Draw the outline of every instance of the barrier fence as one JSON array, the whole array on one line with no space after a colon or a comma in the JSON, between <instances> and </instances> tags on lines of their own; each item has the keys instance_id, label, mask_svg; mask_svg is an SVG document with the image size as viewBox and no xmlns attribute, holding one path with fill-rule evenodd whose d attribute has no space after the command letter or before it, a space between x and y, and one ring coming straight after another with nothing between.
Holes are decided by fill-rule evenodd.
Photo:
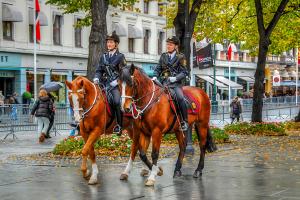
<instances>
[{"instance_id":1,"label":"barrier fence","mask_svg":"<svg viewBox=\"0 0 300 200\"><path fill-rule=\"evenodd\" d=\"M30 113L32 106L28 105L17 104L9 105L0 105L0 138L5 138L10 135L16 137L15 133L23 131L37 131L37 124L36 120L30 117ZM296 106L294 102L290 103L287 102L285 103L277 99L275 103L273 98L269 101L264 101L263 112L263 117L264 121L284 121L293 119L298 115L300 103ZM230 109L228 104L219 102L219 105L212 106L211 111L210 121L211 125L218 126L223 126L231 122L230 113ZM52 130L56 134L58 130L66 130L72 128L68 125L72 120L72 112L69 106L61 106L57 105L54 124ZM252 112L252 103L248 102L243 99L242 108L242 113L241 120L246 121L250 121Z\"/></svg>"}]
</instances>

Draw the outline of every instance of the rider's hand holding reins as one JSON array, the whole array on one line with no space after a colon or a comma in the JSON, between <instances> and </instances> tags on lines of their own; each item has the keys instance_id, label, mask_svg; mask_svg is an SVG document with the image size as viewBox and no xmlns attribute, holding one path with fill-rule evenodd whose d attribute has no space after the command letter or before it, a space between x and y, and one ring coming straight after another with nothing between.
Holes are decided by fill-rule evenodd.
<instances>
[{"instance_id":1,"label":"rider's hand holding reins","mask_svg":"<svg viewBox=\"0 0 300 200\"><path fill-rule=\"evenodd\" d=\"M98 78L94 78L93 80L94 84L98 84L97 85L99 84L99 79Z\"/></svg>"},{"instance_id":2,"label":"rider's hand holding reins","mask_svg":"<svg viewBox=\"0 0 300 200\"><path fill-rule=\"evenodd\" d=\"M113 80L115 81L110 82L110 86L113 87L117 86L118 85L118 81L117 80Z\"/></svg>"},{"instance_id":3,"label":"rider's hand holding reins","mask_svg":"<svg viewBox=\"0 0 300 200\"><path fill-rule=\"evenodd\" d=\"M175 77L169 77L168 80L170 83L173 83L177 81L177 78Z\"/></svg>"}]
</instances>

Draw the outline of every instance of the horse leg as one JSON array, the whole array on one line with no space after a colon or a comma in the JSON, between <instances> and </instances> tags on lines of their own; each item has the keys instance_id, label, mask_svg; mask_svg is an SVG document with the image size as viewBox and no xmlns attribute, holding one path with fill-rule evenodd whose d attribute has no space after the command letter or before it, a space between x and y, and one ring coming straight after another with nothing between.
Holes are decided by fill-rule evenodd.
<instances>
[{"instance_id":1,"label":"horse leg","mask_svg":"<svg viewBox=\"0 0 300 200\"><path fill-rule=\"evenodd\" d=\"M84 178L87 179L88 179L90 175L90 171L87 168L87 154L84 154L82 150L82 159L81 170ZM88 135L85 132L81 131L81 134L84 140L85 144L86 144L88 139Z\"/></svg>"},{"instance_id":2,"label":"horse leg","mask_svg":"<svg viewBox=\"0 0 300 200\"><path fill-rule=\"evenodd\" d=\"M152 133L152 151L151 155L152 159L152 163L153 163L150 175L146 181L145 184L147 186L153 186L155 182L155 179L158 174L160 170L158 166L157 167L157 163L159 156L159 152L162 138L162 134L159 129L155 129Z\"/></svg>"},{"instance_id":3,"label":"horse leg","mask_svg":"<svg viewBox=\"0 0 300 200\"><path fill-rule=\"evenodd\" d=\"M143 134L141 134L140 138L139 155L140 158L148 169L143 168L140 174L142 177L150 175L149 174L148 168L150 171L152 168L152 164L148 159L146 153L148 149L150 142L150 137Z\"/></svg>"},{"instance_id":4,"label":"horse leg","mask_svg":"<svg viewBox=\"0 0 300 200\"><path fill-rule=\"evenodd\" d=\"M202 171L204 167L204 163L206 148L206 143L208 130L208 126L204 126L201 124L197 123L195 124L195 128L198 138L198 140L200 148L200 158L197 169L195 171L193 177L196 178L197 178L202 175Z\"/></svg>"},{"instance_id":5,"label":"horse leg","mask_svg":"<svg viewBox=\"0 0 300 200\"><path fill-rule=\"evenodd\" d=\"M87 178L89 174L87 172L86 161L87 163L87 155L90 154L90 155L93 154L94 156L94 150L92 150L92 148L94 144L98 138L100 130L94 130L89 136L84 146L82 151L82 155L83 159L82 166L81 171L82 169L83 175L86 179ZM94 158L94 163L92 163L93 169L93 174L92 174L90 179L89 180L89 184L95 184L98 182L97 179L98 169Z\"/></svg>"},{"instance_id":6,"label":"horse leg","mask_svg":"<svg viewBox=\"0 0 300 200\"><path fill-rule=\"evenodd\" d=\"M176 163L173 177L175 178L176 177L180 177L182 174L181 169L184 156L186 148L186 141L182 132L181 131L177 131L179 132L176 132L176 137L179 145L180 151L178 155L178 158Z\"/></svg>"},{"instance_id":7,"label":"horse leg","mask_svg":"<svg viewBox=\"0 0 300 200\"><path fill-rule=\"evenodd\" d=\"M92 185L97 183L98 169L96 161L96 157L94 149L94 147L92 144L90 151L89 150L89 155L92 165L92 174L89 180L89 184L91 184Z\"/></svg>"},{"instance_id":8,"label":"horse leg","mask_svg":"<svg viewBox=\"0 0 300 200\"><path fill-rule=\"evenodd\" d=\"M139 136L140 138L139 133L140 135L139 131L135 131L133 134L133 142L131 146L131 152L129 160L125 169L122 173L120 177L120 180L128 180L128 176L132 168L133 162L135 159L139 145Z\"/></svg>"}]
</instances>

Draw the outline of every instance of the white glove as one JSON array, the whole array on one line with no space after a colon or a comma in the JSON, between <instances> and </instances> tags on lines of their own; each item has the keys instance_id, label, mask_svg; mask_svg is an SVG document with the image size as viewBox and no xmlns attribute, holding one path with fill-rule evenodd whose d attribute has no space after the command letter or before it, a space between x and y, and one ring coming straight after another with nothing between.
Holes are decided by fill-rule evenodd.
<instances>
[{"instance_id":1,"label":"white glove","mask_svg":"<svg viewBox=\"0 0 300 200\"><path fill-rule=\"evenodd\" d=\"M113 80L115 81L110 82L110 86L113 87L117 86L118 85L118 81L117 80Z\"/></svg>"},{"instance_id":2,"label":"white glove","mask_svg":"<svg viewBox=\"0 0 300 200\"><path fill-rule=\"evenodd\" d=\"M153 77L152 80L155 81L157 80L157 77Z\"/></svg>"},{"instance_id":3,"label":"white glove","mask_svg":"<svg viewBox=\"0 0 300 200\"><path fill-rule=\"evenodd\" d=\"M172 83L176 82L177 80L177 78L175 77L169 77L169 81Z\"/></svg>"},{"instance_id":4,"label":"white glove","mask_svg":"<svg viewBox=\"0 0 300 200\"><path fill-rule=\"evenodd\" d=\"M99 84L99 79L98 78L94 78L93 80L94 84Z\"/></svg>"}]
</instances>

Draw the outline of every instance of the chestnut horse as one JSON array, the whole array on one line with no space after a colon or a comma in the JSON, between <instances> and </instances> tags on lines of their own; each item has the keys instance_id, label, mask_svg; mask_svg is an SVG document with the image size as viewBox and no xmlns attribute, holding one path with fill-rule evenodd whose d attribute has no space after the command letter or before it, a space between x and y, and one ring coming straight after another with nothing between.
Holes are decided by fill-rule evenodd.
<instances>
[{"instance_id":1,"label":"chestnut horse","mask_svg":"<svg viewBox=\"0 0 300 200\"><path fill-rule=\"evenodd\" d=\"M122 69L120 84L121 84L121 88L122 110L130 112L136 107L138 108L134 123L139 130L139 134L144 139L136 140L140 144L133 142L132 146L140 145L140 152L142 160L146 163L151 170L150 176L148 178L145 183L146 186L150 186L154 185L156 177L160 171L157 164L162 137L168 132L174 132L178 141L180 150L174 172L174 177L181 176L181 168L186 146L185 136L180 129L180 125L177 113L170 107L170 99L163 87L157 85L139 68L132 65L130 67L126 67ZM203 90L195 87L183 87L184 91L187 92L193 96L200 106L200 110L196 113L188 115L188 122L190 126L195 125L195 129L197 134L201 151L198 166L193 175L196 178L200 176L204 167L205 150L214 151L215 149L215 144L214 144L209 130L210 108L210 103L209 98ZM146 152L150 143L150 139L152 139L152 151L151 155L152 159L152 165L146 157ZM133 160L129 159L128 165L132 164Z\"/></svg>"},{"instance_id":2,"label":"chestnut horse","mask_svg":"<svg viewBox=\"0 0 300 200\"><path fill-rule=\"evenodd\" d=\"M95 184L99 181L97 180L98 168L96 162L96 158L94 150L94 144L101 135L106 134L112 134L112 129L115 124L113 117L107 112L106 100L105 97L100 89L100 87L94 84L87 79L80 76L71 82L65 81L68 88L68 95L69 101L73 109L74 113L75 120L79 125L80 129L80 133L83 138L85 142L82 152L82 162L81 169L84 178L88 178L90 176L90 172L87 168L87 159L88 155L92 164L92 172L91 176L89 180L89 184ZM133 139L137 138L133 133L132 129L132 125L129 117L124 117L123 124L129 135ZM127 174L128 169L124 170L123 174ZM136 152L137 150L132 150L132 152Z\"/></svg>"}]
</instances>

